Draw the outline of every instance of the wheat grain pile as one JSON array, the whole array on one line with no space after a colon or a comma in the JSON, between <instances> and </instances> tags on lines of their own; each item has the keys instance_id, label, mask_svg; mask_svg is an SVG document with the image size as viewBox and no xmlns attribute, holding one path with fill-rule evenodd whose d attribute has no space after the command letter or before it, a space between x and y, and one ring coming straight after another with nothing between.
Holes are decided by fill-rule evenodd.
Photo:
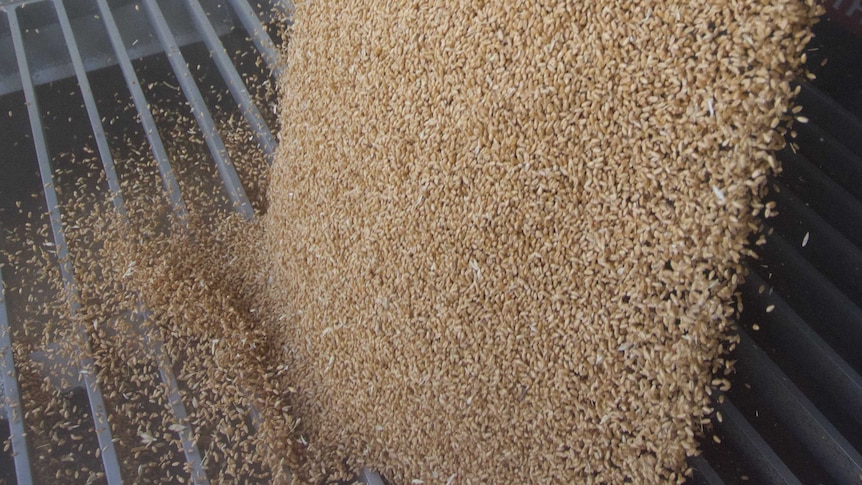
<instances>
[{"instance_id":1,"label":"wheat grain pile","mask_svg":"<svg viewBox=\"0 0 862 485\"><path fill-rule=\"evenodd\" d=\"M709 410L708 388L722 377L723 355L732 344L733 297L748 237L757 229L767 175L777 167L771 152L784 144L781 129L792 116L793 87L818 8L812 0L619 1L615 0L509 2L416 0L297 1L281 101L281 149L272 173L265 230L271 266L268 299L281 304L273 329L284 349L289 378L298 388L295 410L307 446L309 477L368 465L396 483L609 483L682 481L686 455L696 454L696 436Z\"/></svg>"}]
</instances>

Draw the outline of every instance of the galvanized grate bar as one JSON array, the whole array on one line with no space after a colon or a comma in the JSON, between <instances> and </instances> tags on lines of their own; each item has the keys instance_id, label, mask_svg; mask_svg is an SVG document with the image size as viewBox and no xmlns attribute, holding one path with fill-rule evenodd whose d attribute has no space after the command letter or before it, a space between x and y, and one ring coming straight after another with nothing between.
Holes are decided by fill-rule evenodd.
<instances>
[{"instance_id":1,"label":"galvanized grate bar","mask_svg":"<svg viewBox=\"0 0 862 485\"><path fill-rule=\"evenodd\" d=\"M262 23L252 8L246 0L228 0L234 11L255 44L262 57L276 79L281 79L283 75L283 71L278 50L270 37L264 28Z\"/></svg>"},{"instance_id":2,"label":"galvanized grate bar","mask_svg":"<svg viewBox=\"0 0 862 485\"><path fill-rule=\"evenodd\" d=\"M53 182L51 166L36 96L27 61L23 38L17 16L16 8L8 8L7 14L27 106L34 143L54 240L55 248L66 293L73 313L79 309L77 290L75 285L73 269L62 225L62 220L57 197ZM88 334L84 328L77 328L77 334L85 347L78 349L79 355L80 372L89 401L101 454L106 479L109 484L122 483L121 473L104 402L97 376Z\"/></svg>"},{"instance_id":3,"label":"galvanized grate bar","mask_svg":"<svg viewBox=\"0 0 862 485\"><path fill-rule=\"evenodd\" d=\"M77 42L73 33L71 25L63 0L53 0L66 45L69 52L79 86L81 91L102 162L111 194L113 204L116 210L125 217L126 211L113 158L111 154L92 91Z\"/></svg>"},{"instance_id":4,"label":"galvanized grate bar","mask_svg":"<svg viewBox=\"0 0 862 485\"><path fill-rule=\"evenodd\" d=\"M249 93L247 88L228 55L216 32L198 0L185 0L185 4L208 49L212 58L240 109L253 131L258 143L271 163L275 154L277 145L271 131L264 120Z\"/></svg>"},{"instance_id":5,"label":"galvanized grate bar","mask_svg":"<svg viewBox=\"0 0 862 485\"><path fill-rule=\"evenodd\" d=\"M22 406L18 384L11 339L11 332L5 300L5 289L2 274L0 270L0 371L4 393L6 416L9 423L11 445L17 481L19 485L33 484L32 475L25 429L23 418L24 411Z\"/></svg>"},{"instance_id":6,"label":"galvanized grate bar","mask_svg":"<svg viewBox=\"0 0 862 485\"><path fill-rule=\"evenodd\" d=\"M84 98L85 104L107 176L109 186L114 206L126 222L126 210L114 164L98 111L64 5L62 0L53 0L75 70L80 89ZM185 407L179 395L176 380L171 369L170 359L165 355L162 342L146 330L142 335L158 366L161 379L166 388L167 397L176 422L183 427L178 433L186 460L190 464L192 482L200 484L208 483L203 467L200 453L193 439Z\"/></svg>"},{"instance_id":7,"label":"galvanized grate bar","mask_svg":"<svg viewBox=\"0 0 862 485\"><path fill-rule=\"evenodd\" d=\"M155 159L158 165L164 187L170 203L177 213L181 221L187 219L187 210L178 184L145 96L131 62L115 20L106 0L96 0L97 5L104 22L107 32L128 87Z\"/></svg>"},{"instance_id":8,"label":"galvanized grate bar","mask_svg":"<svg viewBox=\"0 0 862 485\"><path fill-rule=\"evenodd\" d=\"M769 397L769 404L778 417L809 451L835 479L843 483L855 483L862 474L862 457L855 449L803 394L779 368L757 345L746 332L741 330L738 351L738 370L750 376L752 385L757 387L761 394Z\"/></svg>"},{"instance_id":9,"label":"galvanized grate bar","mask_svg":"<svg viewBox=\"0 0 862 485\"><path fill-rule=\"evenodd\" d=\"M164 348L163 342L156 335L154 329L142 330L144 342L157 364L161 379L166 388L167 397L176 421L182 427L177 432L187 461L191 467L191 479L193 484L204 485L209 484L199 450L192 435L192 430L188 418L187 412L180 395L177 381L173 372L171 361ZM149 311L142 314L149 315Z\"/></svg>"},{"instance_id":10,"label":"galvanized grate bar","mask_svg":"<svg viewBox=\"0 0 862 485\"><path fill-rule=\"evenodd\" d=\"M254 215L254 210L250 203L234 166L213 121L212 117L190 72L187 64L166 21L156 0L143 0L143 4L167 57L187 99L215 162L231 201L237 211L247 219L251 219Z\"/></svg>"},{"instance_id":11,"label":"galvanized grate bar","mask_svg":"<svg viewBox=\"0 0 862 485\"><path fill-rule=\"evenodd\" d=\"M720 394L716 396L716 410L722 414L723 420L717 424L726 437L735 447L739 449L750 463L751 468L759 474L759 478L769 485L802 485L799 480L733 404L727 397Z\"/></svg>"}]
</instances>

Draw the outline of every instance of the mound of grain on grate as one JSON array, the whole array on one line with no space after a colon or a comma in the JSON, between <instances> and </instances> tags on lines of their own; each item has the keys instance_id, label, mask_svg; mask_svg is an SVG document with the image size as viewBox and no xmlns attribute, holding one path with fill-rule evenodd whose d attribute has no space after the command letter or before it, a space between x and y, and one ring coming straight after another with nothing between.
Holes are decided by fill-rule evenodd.
<instances>
[{"instance_id":1,"label":"mound of grain on grate","mask_svg":"<svg viewBox=\"0 0 862 485\"><path fill-rule=\"evenodd\" d=\"M253 254L260 229L225 214L230 202L212 183L218 176L190 113L177 108L183 100L173 88L163 87L171 96L149 91L154 119L169 131L164 140L191 215L190 227L171 226L159 172L141 132L119 127L109 143L120 148L114 154L129 220L127 224L117 216L107 190L104 170L93 146L84 145L77 153L59 153L51 162L78 292L78 309L72 316L51 240L47 211L33 208L33 201L16 204L22 225L6 227L7 217L0 220L6 234L0 240L0 266L4 266L4 283L15 282L5 293L23 293L10 317L28 435L37 483L103 480L100 449L83 392L64 392L79 381L74 368L81 356L80 329L87 333L124 478L137 483L188 482L191 476L179 432L189 429L204 460L205 474L214 483L278 483L288 481L286 471L298 458L294 422L288 409L289 385L279 373L280 363L255 321L254 309L245 301L244 274L252 274L247 257ZM214 108L213 116L255 207L264 207L268 166L261 150L248 144L252 134L239 113ZM168 364L179 384L189 420L178 420L171 408L160 374ZM252 93L260 107L274 102L274 92L258 81ZM121 114L104 125L122 127L134 108L123 109L119 96L112 97ZM170 363L154 356L154 341L162 341ZM31 200L40 201L43 194L35 193Z\"/></svg>"},{"instance_id":2,"label":"mound of grain on grate","mask_svg":"<svg viewBox=\"0 0 862 485\"><path fill-rule=\"evenodd\" d=\"M151 314L150 319L166 343L167 349L179 369L178 378L189 386L193 398L190 425L201 434L199 443L211 457L209 475L222 481L265 482L285 483L288 467L295 467L298 456L295 452L294 421L288 410L289 386L279 371L281 366L263 330L254 318L255 310L244 304L241 290L236 285L242 285L231 244L242 242L246 251L253 249L259 228L236 217L224 219L218 226L193 221L187 232L176 232L169 235L145 235L134 228L120 227L107 252L124 258L124 264L114 266L130 268L126 284L139 293Z\"/></svg>"},{"instance_id":3,"label":"mound of grain on grate","mask_svg":"<svg viewBox=\"0 0 862 485\"><path fill-rule=\"evenodd\" d=\"M255 254L260 227L218 209L218 192L190 176L181 184L190 211L186 226L177 224L153 174L138 173L123 185L129 221L123 221L105 201L97 210L84 212L77 201L65 209L79 229L69 232L73 249L84 301L77 317L79 326L98 321L91 336L104 391L115 397L114 410L132 425L113 429L115 437L132 432L134 467L154 467L171 481L189 479L184 456L172 457L168 452L183 452L177 432L188 425L204 460L205 473L213 482L282 483L289 481L288 471L298 460L294 421L288 409L289 386L279 371L280 362L255 318L255 311L246 300L244 274L252 273L246 254ZM135 402L136 393L112 391L131 373L133 383L158 378L159 364L151 353L134 352L144 334L162 341L183 394L189 422L177 423L164 401L164 385L156 384L149 411ZM243 128L224 140L241 172L254 174L264 162L261 151L247 148L248 130ZM210 160L183 137L166 146L183 161L178 176L184 171L207 170ZM192 121L170 111L162 114L174 116L174 132ZM146 167L153 161L146 157L130 160L133 165ZM152 424L157 415L152 409L157 402L163 414L161 423ZM118 338L121 324L129 328L130 338ZM81 190L87 198L100 197Z\"/></svg>"},{"instance_id":4,"label":"mound of grain on grate","mask_svg":"<svg viewBox=\"0 0 862 485\"><path fill-rule=\"evenodd\" d=\"M272 174L265 232L273 260L271 298L284 304L273 328L282 338L290 380L300 385L295 411L309 444L311 475L368 465L398 483L593 482L658 482L682 480L685 456L697 453L695 434L708 411L708 390L733 339L729 318L747 237L757 229L766 174L776 168L771 152L784 144L781 134L794 93L790 86L819 8L811 0L719 1L454 2L365 0L298 2L281 99L281 152Z\"/></svg>"}]
</instances>

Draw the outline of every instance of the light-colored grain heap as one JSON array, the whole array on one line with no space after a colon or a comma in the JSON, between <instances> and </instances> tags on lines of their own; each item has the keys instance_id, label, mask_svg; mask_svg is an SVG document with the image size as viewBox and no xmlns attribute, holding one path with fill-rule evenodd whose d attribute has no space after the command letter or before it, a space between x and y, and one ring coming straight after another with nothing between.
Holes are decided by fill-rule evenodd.
<instances>
[{"instance_id":1,"label":"light-colored grain heap","mask_svg":"<svg viewBox=\"0 0 862 485\"><path fill-rule=\"evenodd\" d=\"M817 10L812 0L604 1L507 2L416 0L298 1L281 103L281 153L272 175L265 232L273 261L269 299L284 303L274 329L282 336L289 376L299 389L295 410L309 444L309 474L368 465L398 483L554 483L679 481L709 403L707 388L725 365L720 356L732 342L728 322L747 237L757 228L766 175L776 166L770 152L784 143L778 128L789 118L793 80Z\"/></svg>"}]
</instances>

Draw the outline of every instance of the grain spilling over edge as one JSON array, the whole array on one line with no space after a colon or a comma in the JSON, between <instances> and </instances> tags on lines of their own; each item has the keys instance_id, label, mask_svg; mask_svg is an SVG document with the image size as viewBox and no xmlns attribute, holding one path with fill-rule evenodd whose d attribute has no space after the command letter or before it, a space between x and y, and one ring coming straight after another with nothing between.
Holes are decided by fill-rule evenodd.
<instances>
[{"instance_id":1,"label":"grain spilling over edge","mask_svg":"<svg viewBox=\"0 0 862 485\"><path fill-rule=\"evenodd\" d=\"M370 465L400 484L422 479L425 483L546 482L658 482L683 480L684 458L697 452L695 434L709 409L708 387L726 365L722 357L735 338L729 325L747 239L758 227L767 175L778 168L771 152L781 148L802 51L819 8L810 0L671 2L466 2L365 0L353 2L297 2L281 99L281 146L269 186L269 211L263 224L271 269L266 292L272 334L281 340L289 381L297 383L296 414L309 449L306 473L313 477Z\"/></svg>"}]
</instances>

